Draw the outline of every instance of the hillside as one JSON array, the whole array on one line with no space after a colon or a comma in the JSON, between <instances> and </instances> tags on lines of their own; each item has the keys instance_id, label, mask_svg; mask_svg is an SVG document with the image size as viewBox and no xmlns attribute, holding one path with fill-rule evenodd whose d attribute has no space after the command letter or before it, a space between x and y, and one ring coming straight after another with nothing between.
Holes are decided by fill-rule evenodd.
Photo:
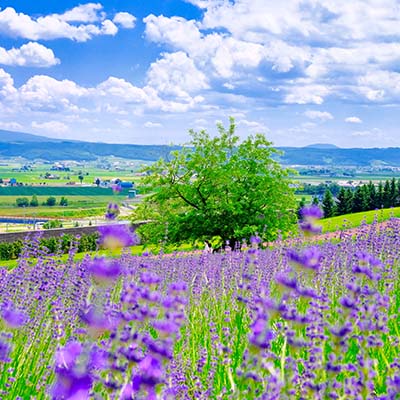
<instances>
[{"instance_id":1,"label":"hillside","mask_svg":"<svg viewBox=\"0 0 400 400\"><path fill-rule=\"evenodd\" d=\"M114 144L52 139L41 136L0 130L0 158L24 156L28 160L41 159L52 161L65 160L87 161L94 160L99 157L111 156L149 161L154 161L162 157L167 157L170 151L179 149L179 146L153 145ZM355 166L385 165L400 166L400 148L372 148L362 149L358 148L348 149L339 148L328 144L317 144L301 148L295 147L284 147L278 148L285 153L279 157L280 162L287 165Z\"/></svg>"}]
</instances>

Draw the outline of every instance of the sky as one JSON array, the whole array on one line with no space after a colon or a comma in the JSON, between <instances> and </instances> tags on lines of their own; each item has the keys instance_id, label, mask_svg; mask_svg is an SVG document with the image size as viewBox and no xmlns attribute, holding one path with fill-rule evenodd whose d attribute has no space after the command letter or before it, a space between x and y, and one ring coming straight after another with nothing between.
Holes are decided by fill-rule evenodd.
<instances>
[{"instance_id":1,"label":"sky","mask_svg":"<svg viewBox=\"0 0 400 400\"><path fill-rule=\"evenodd\" d=\"M190 140L189 129L204 130L215 135L218 121L227 126L230 116L234 117L238 134L243 138L250 134L263 133L276 146L303 146L316 143L330 143L342 147L400 147L400 1L394 0L145 0L86 2L67 0L1 0L0 5L0 129L25 132L57 138L114 143L157 144L183 144Z\"/></svg>"}]
</instances>

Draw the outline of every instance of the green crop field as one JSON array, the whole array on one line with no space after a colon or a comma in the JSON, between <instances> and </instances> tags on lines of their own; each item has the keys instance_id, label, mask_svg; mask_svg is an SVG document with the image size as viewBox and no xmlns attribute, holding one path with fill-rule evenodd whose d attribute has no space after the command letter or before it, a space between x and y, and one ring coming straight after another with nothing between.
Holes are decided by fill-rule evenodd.
<instances>
[{"instance_id":1,"label":"green crop field","mask_svg":"<svg viewBox=\"0 0 400 400\"><path fill-rule=\"evenodd\" d=\"M25 164L14 162L4 165L0 165L0 178L4 180L14 178L20 183L37 185L41 184L52 185L62 185L73 182L80 185L79 175L82 174L84 184L93 184L97 177L104 181L118 178L123 181L135 182L136 183L140 181L140 177L137 173L143 165L143 162L133 160L131 161L123 160L121 167L107 166L102 167L94 163L89 163L82 165L70 167L70 171L62 171L52 170L52 164L34 163L31 170L22 170ZM46 174L53 175L52 179L45 178Z\"/></svg>"},{"instance_id":2,"label":"green crop field","mask_svg":"<svg viewBox=\"0 0 400 400\"><path fill-rule=\"evenodd\" d=\"M34 195L41 196L112 196L113 192L111 188L104 188L93 186L7 186L3 187L0 187L0 197L5 196L30 196ZM124 190L117 195L126 196L128 191Z\"/></svg>"}]
</instances>

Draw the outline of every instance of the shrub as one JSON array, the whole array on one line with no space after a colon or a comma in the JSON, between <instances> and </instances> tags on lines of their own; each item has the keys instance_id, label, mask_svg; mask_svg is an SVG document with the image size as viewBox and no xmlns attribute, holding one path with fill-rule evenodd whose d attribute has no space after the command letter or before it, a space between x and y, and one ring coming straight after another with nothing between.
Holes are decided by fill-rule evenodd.
<instances>
[{"instance_id":1,"label":"shrub","mask_svg":"<svg viewBox=\"0 0 400 400\"><path fill-rule=\"evenodd\" d=\"M28 198L24 197L20 198L17 198L16 201L16 205L19 207L27 207L29 206L29 202Z\"/></svg>"},{"instance_id":2,"label":"shrub","mask_svg":"<svg viewBox=\"0 0 400 400\"><path fill-rule=\"evenodd\" d=\"M48 197L45 204L48 206L54 206L56 203L56 198L52 196Z\"/></svg>"}]
</instances>

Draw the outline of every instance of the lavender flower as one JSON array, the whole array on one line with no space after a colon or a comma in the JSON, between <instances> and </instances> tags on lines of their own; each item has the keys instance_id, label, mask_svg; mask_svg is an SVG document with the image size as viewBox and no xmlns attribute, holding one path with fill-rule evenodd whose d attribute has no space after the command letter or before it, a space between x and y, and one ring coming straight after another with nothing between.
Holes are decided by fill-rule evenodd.
<instances>
[{"instance_id":1,"label":"lavender flower","mask_svg":"<svg viewBox=\"0 0 400 400\"><path fill-rule=\"evenodd\" d=\"M323 258L322 254L318 248L314 246L315 247L310 247L306 249L299 253L293 250L289 250L287 253L288 259L289 257L289 262L298 266L302 267L306 269L314 270L318 270L320 268L321 262Z\"/></svg>"},{"instance_id":2,"label":"lavender flower","mask_svg":"<svg viewBox=\"0 0 400 400\"><path fill-rule=\"evenodd\" d=\"M14 304L10 301L4 303L3 304L1 308L1 316L8 327L13 328L18 328L25 324L28 318L27 317L25 313L15 308Z\"/></svg>"},{"instance_id":3,"label":"lavender flower","mask_svg":"<svg viewBox=\"0 0 400 400\"><path fill-rule=\"evenodd\" d=\"M138 239L129 228L125 225L119 224L114 225L107 225L99 227L100 238L99 239L99 243L102 247L107 248L111 250L115 250L119 248L130 246L138 243Z\"/></svg>"},{"instance_id":4,"label":"lavender flower","mask_svg":"<svg viewBox=\"0 0 400 400\"><path fill-rule=\"evenodd\" d=\"M109 203L106 211L105 218L109 220L115 220L118 216L120 212L118 205L115 203Z\"/></svg>"},{"instance_id":5,"label":"lavender flower","mask_svg":"<svg viewBox=\"0 0 400 400\"><path fill-rule=\"evenodd\" d=\"M95 257L87 266L88 270L93 277L97 282L112 282L119 277L122 272L122 266L120 261L116 260L108 259L104 257Z\"/></svg>"}]
</instances>

